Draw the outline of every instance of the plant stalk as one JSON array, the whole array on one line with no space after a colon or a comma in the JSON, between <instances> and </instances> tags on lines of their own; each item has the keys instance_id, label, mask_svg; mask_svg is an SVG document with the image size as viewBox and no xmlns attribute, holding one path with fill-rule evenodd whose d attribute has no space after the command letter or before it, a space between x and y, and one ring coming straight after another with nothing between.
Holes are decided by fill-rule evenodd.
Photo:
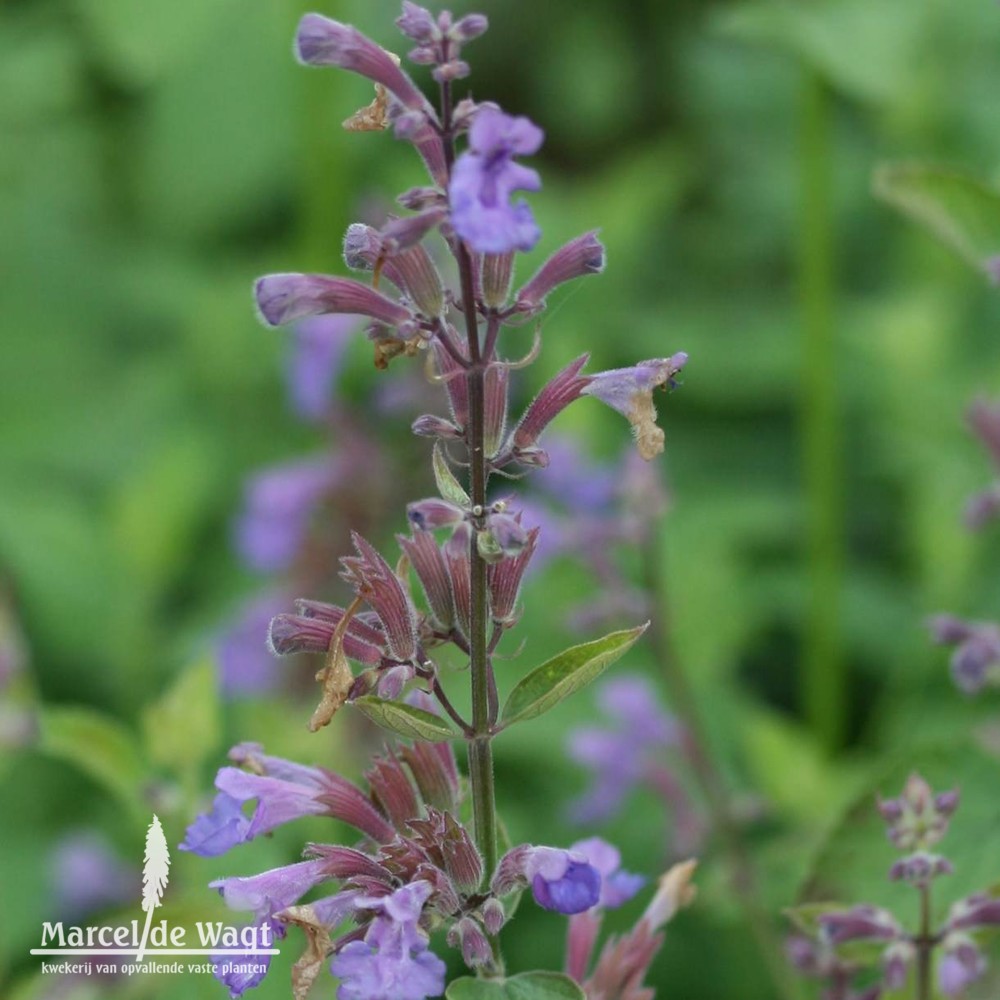
<instances>
[{"instance_id":1,"label":"plant stalk","mask_svg":"<svg viewBox=\"0 0 1000 1000\"><path fill-rule=\"evenodd\" d=\"M654 609L647 635L655 656L661 667L672 706L686 729L686 747L695 777L705 799L713 828L720 836L734 872L734 888L755 945L774 987L774 996L783 1000L798 1000L801 996L801 988L784 956L783 950L773 927L771 915L759 899L755 869L739 828L732 815L725 781L714 760L706 727L692 686L674 647L670 623L670 608L662 555L654 544L656 533L651 529L642 544L643 583L652 600Z\"/></svg>"},{"instance_id":2,"label":"plant stalk","mask_svg":"<svg viewBox=\"0 0 1000 1000\"><path fill-rule=\"evenodd\" d=\"M931 983L931 963L933 944L933 940L931 932L931 910L930 887L922 884L919 888L920 900L920 929L919 934L915 942L917 950L917 969L916 1000L932 1000Z\"/></svg>"},{"instance_id":3,"label":"plant stalk","mask_svg":"<svg viewBox=\"0 0 1000 1000\"><path fill-rule=\"evenodd\" d=\"M828 753L836 751L843 741L847 706L846 676L840 638L840 619L844 545L843 510L843 464L837 377L837 347L834 320L834 239L831 202L831 98L826 84L813 69L804 67L799 120L801 205L798 250L799 291L803 342L800 411L802 460L806 506L806 547L808 592L803 645L802 706L812 732Z\"/></svg>"},{"instance_id":4,"label":"plant stalk","mask_svg":"<svg viewBox=\"0 0 1000 1000\"><path fill-rule=\"evenodd\" d=\"M485 371L480 342L471 260L465 245L456 237L454 249L459 271L462 309L465 318L469 366L466 371L469 406L469 416L466 434L469 470L469 493L474 514L470 550L471 570L470 669L473 734L469 740L468 755L476 842L484 862L484 878L487 884L497 865L498 851L490 710L491 673L492 669L488 648L489 618L486 563L479 554L475 530L482 526L486 504L487 468L485 450L484 377ZM454 141L452 117L452 97L450 83L441 84L441 120L446 162L450 173L454 159Z\"/></svg>"}]
</instances>

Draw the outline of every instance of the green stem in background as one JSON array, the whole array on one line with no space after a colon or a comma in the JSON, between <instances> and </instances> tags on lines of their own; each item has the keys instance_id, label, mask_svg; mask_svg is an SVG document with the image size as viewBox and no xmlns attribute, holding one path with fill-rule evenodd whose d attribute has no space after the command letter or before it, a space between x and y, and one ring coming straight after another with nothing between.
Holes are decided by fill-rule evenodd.
<instances>
[{"instance_id":1,"label":"green stem in background","mask_svg":"<svg viewBox=\"0 0 1000 1000\"><path fill-rule=\"evenodd\" d=\"M488 881L496 868L498 852L490 709L491 665L488 647L489 619L486 564L479 554L475 531L481 524L486 506L487 467L485 450L484 363L481 350L471 260L463 243L455 238L455 252L461 285L461 304L466 326L469 365L466 375L468 389L469 413L466 435L469 469L469 494L474 515L470 552L471 567L470 670L473 735L469 741L469 769L476 841L484 862L484 878ZM454 137L452 133L452 96L449 82L441 84L441 120L446 162L450 174L454 158Z\"/></svg>"},{"instance_id":2,"label":"green stem in background","mask_svg":"<svg viewBox=\"0 0 1000 1000\"><path fill-rule=\"evenodd\" d=\"M756 873L740 829L733 817L726 782L714 759L708 734L693 688L674 647L670 624L671 616L662 549L656 543L655 530L650 530L648 536L641 541L643 582L654 609L647 635L657 661L661 667L673 709L685 727L687 754L709 812L712 828L719 836L729 857L734 874L734 888L752 938L773 985L775 1000L798 1000L801 996L801 988L786 959L770 914L759 898Z\"/></svg>"},{"instance_id":3,"label":"green stem in background","mask_svg":"<svg viewBox=\"0 0 1000 1000\"><path fill-rule=\"evenodd\" d=\"M802 460L806 506L806 547L808 591L803 640L801 702L812 732L827 751L834 752L843 742L846 714L846 674L840 639L841 597L844 555L843 464L837 372L837 347L833 317L834 282L831 168L831 97L824 81L807 66L803 71L800 116L801 209L798 248L798 270L803 343L800 412Z\"/></svg>"},{"instance_id":4,"label":"green stem in background","mask_svg":"<svg viewBox=\"0 0 1000 1000\"><path fill-rule=\"evenodd\" d=\"M915 942L917 950L917 980L915 1000L932 1000L931 981L931 960L934 941L931 931L931 910L930 889L929 885L918 886L920 897L920 930Z\"/></svg>"}]
</instances>

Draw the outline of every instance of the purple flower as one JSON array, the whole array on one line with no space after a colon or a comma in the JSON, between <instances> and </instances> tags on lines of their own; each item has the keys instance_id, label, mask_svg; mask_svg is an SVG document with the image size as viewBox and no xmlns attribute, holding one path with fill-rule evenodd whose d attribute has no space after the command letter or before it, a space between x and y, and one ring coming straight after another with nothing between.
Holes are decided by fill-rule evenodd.
<instances>
[{"instance_id":1,"label":"purple flower","mask_svg":"<svg viewBox=\"0 0 1000 1000\"><path fill-rule=\"evenodd\" d=\"M431 112L428 103L419 90L388 52L354 28L314 13L303 15L298 27L295 43L295 53L303 64L318 66L331 65L355 72L386 88L406 107Z\"/></svg>"},{"instance_id":2,"label":"purple flower","mask_svg":"<svg viewBox=\"0 0 1000 1000\"><path fill-rule=\"evenodd\" d=\"M331 389L348 341L348 335L356 329L356 320L347 316L331 314L304 319L295 325L291 353L288 366L288 383L293 410L302 418L319 421L329 414Z\"/></svg>"},{"instance_id":3,"label":"purple flower","mask_svg":"<svg viewBox=\"0 0 1000 1000\"><path fill-rule=\"evenodd\" d=\"M266 642L271 619L287 607L290 599L283 592L270 592L250 600L229 627L218 639L216 652L223 693L229 696L251 695L265 693L274 689L280 676Z\"/></svg>"},{"instance_id":4,"label":"purple flower","mask_svg":"<svg viewBox=\"0 0 1000 1000\"><path fill-rule=\"evenodd\" d=\"M967 694L976 694L987 685L1000 683L1000 627L993 623L969 623L949 615L939 615L932 618L928 623L935 641L940 644L955 644L950 664L953 681L960 690Z\"/></svg>"},{"instance_id":5,"label":"purple flower","mask_svg":"<svg viewBox=\"0 0 1000 1000\"><path fill-rule=\"evenodd\" d=\"M127 865L116 856L106 838L95 830L80 830L66 835L56 844L49 861L54 899L54 908L61 918L72 921L79 920L99 910L126 902L138 891L140 884L138 871Z\"/></svg>"},{"instance_id":6,"label":"purple flower","mask_svg":"<svg viewBox=\"0 0 1000 1000\"><path fill-rule=\"evenodd\" d=\"M471 248L481 253L501 253L512 250L530 251L539 240L541 233L526 203L519 201L515 204L510 201L512 193L519 190L536 191L542 186L537 172L514 162L514 155L533 155L543 142L543 132L525 117L510 117L496 108L483 106L478 110L469 131L469 149L459 157L454 166L449 191L453 228Z\"/></svg>"},{"instance_id":7,"label":"purple flower","mask_svg":"<svg viewBox=\"0 0 1000 1000\"><path fill-rule=\"evenodd\" d=\"M586 858L581 852L541 847L533 849L525 864L525 874L529 881L535 901L544 908L567 915L577 913L597 905L601 898L602 886L601 874Z\"/></svg>"},{"instance_id":8,"label":"purple flower","mask_svg":"<svg viewBox=\"0 0 1000 1000\"><path fill-rule=\"evenodd\" d=\"M517 293L516 300L518 312L535 313L544 307L547 296L559 285L579 277L602 272L605 264L604 247L597 238L596 230L584 234L566 244L548 258L533 276Z\"/></svg>"},{"instance_id":9,"label":"purple flower","mask_svg":"<svg viewBox=\"0 0 1000 1000\"><path fill-rule=\"evenodd\" d=\"M601 877L601 885L599 905L606 908L617 908L633 897L645 883L646 879L642 876L622 870L620 852L611 844L599 837L593 837L573 843L569 850L584 855L591 866L597 870Z\"/></svg>"},{"instance_id":10,"label":"purple flower","mask_svg":"<svg viewBox=\"0 0 1000 1000\"><path fill-rule=\"evenodd\" d=\"M255 282L254 295L261 320L268 326L278 326L309 317L330 314L368 315L387 326L408 328L413 318L408 309L369 286L353 279L328 276L319 274L281 273L261 277Z\"/></svg>"},{"instance_id":11,"label":"purple flower","mask_svg":"<svg viewBox=\"0 0 1000 1000\"><path fill-rule=\"evenodd\" d=\"M179 848L205 857L217 856L225 853L233 847L249 840L250 819L243 813L241 801L223 792L215 797L211 811L198 816L188 828L184 840L180 843Z\"/></svg>"},{"instance_id":12,"label":"purple flower","mask_svg":"<svg viewBox=\"0 0 1000 1000\"><path fill-rule=\"evenodd\" d=\"M418 924L425 903L433 890L429 882L415 881L384 897L359 897L354 901L357 909L378 911L378 915L369 925L363 941L353 941L343 946L331 964L331 972L342 981L337 992L337 1000L424 1000L442 995L445 985L445 964L428 949L428 937Z\"/></svg>"},{"instance_id":13,"label":"purple flower","mask_svg":"<svg viewBox=\"0 0 1000 1000\"><path fill-rule=\"evenodd\" d=\"M261 572L277 572L288 568L298 553L305 538L313 512L333 485L335 471L326 458L297 461L268 468L256 474L247 484L243 510L236 524L236 546L241 556L250 567Z\"/></svg>"},{"instance_id":14,"label":"purple flower","mask_svg":"<svg viewBox=\"0 0 1000 1000\"><path fill-rule=\"evenodd\" d=\"M678 745L681 734L676 721L660 709L656 695L648 681L640 676L620 676L602 685L598 697L601 708L611 721L609 728L581 727L571 732L568 749L571 757L593 772L594 783L591 789L571 806L574 819L582 823L607 818L619 809L626 795L640 783L652 779L657 760L664 748Z\"/></svg>"},{"instance_id":15,"label":"purple flower","mask_svg":"<svg viewBox=\"0 0 1000 1000\"><path fill-rule=\"evenodd\" d=\"M983 975L986 969L986 964L981 952L973 939L965 934L953 932L947 935L943 943L944 951L938 965L938 983L942 993L949 998L962 996L968 987Z\"/></svg>"},{"instance_id":16,"label":"purple flower","mask_svg":"<svg viewBox=\"0 0 1000 1000\"><path fill-rule=\"evenodd\" d=\"M270 919L277 913L293 905L308 891L328 878L326 859L317 859L297 863L269 870L254 876L244 877L231 877L212 881L209 886L217 889L229 907L235 910L245 910L254 912L255 922L259 924Z\"/></svg>"},{"instance_id":17,"label":"purple flower","mask_svg":"<svg viewBox=\"0 0 1000 1000\"><path fill-rule=\"evenodd\" d=\"M656 387L675 388L675 377L686 364L688 357L685 352L679 352L668 358L644 361L630 368L605 371L590 377L589 384L581 390L583 394L594 396L624 415L631 423L640 455L648 461L664 450L664 433L655 423L656 411L651 394Z\"/></svg>"}]
</instances>

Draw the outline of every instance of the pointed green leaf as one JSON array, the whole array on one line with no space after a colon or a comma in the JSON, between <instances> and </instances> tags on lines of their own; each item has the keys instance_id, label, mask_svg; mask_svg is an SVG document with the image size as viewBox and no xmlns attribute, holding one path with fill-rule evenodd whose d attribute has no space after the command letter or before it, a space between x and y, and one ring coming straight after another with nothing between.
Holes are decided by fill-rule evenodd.
<instances>
[{"instance_id":1,"label":"pointed green leaf","mask_svg":"<svg viewBox=\"0 0 1000 1000\"><path fill-rule=\"evenodd\" d=\"M42 752L72 764L117 796L131 809L142 812L142 789L145 775L143 757L132 732L116 719L89 708L79 707L50 707L42 712L39 719L40 731L39 748Z\"/></svg>"},{"instance_id":2,"label":"pointed green leaf","mask_svg":"<svg viewBox=\"0 0 1000 1000\"><path fill-rule=\"evenodd\" d=\"M569 648L535 669L519 682L510 694L503 709L501 720L504 726L540 715L592 681L629 649L648 627L648 623L632 629L615 632L601 638Z\"/></svg>"},{"instance_id":3,"label":"pointed green leaf","mask_svg":"<svg viewBox=\"0 0 1000 1000\"><path fill-rule=\"evenodd\" d=\"M491 980L466 977L453 981L448 987L445 994L446 1000L585 1000L585 995L581 987L568 977L560 973L544 971L522 973L505 980Z\"/></svg>"},{"instance_id":4,"label":"pointed green leaf","mask_svg":"<svg viewBox=\"0 0 1000 1000\"><path fill-rule=\"evenodd\" d=\"M456 478L449 467L439 443L435 443L433 451L433 470L437 488L442 498L464 508L469 508L471 504L470 498Z\"/></svg>"},{"instance_id":5,"label":"pointed green leaf","mask_svg":"<svg viewBox=\"0 0 1000 1000\"><path fill-rule=\"evenodd\" d=\"M873 177L873 190L875 195L908 217L924 226L940 241L955 251L977 270L984 273L988 261L1000 254L1000 191L969 174L956 170L921 164L890 164L878 166Z\"/></svg>"},{"instance_id":6,"label":"pointed green leaf","mask_svg":"<svg viewBox=\"0 0 1000 1000\"><path fill-rule=\"evenodd\" d=\"M215 668L211 660L205 659L187 668L168 691L144 711L143 718L146 745L152 761L177 773L183 773L199 766L218 745L220 738L220 709Z\"/></svg>"},{"instance_id":7,"label":"pointed green leaf","mask_svg":"<svg viewBox=\"0 0 1000 1000\"><path fill-rule=\"evenodd\" d=\"M368 718L379 726L405 738L433 742L437 742L459 738L461 734L457 732L441 718L429 712L401 702L382 699L371 694L356 699L349 703L360 711Z\"/></svg>"}]
</instances>

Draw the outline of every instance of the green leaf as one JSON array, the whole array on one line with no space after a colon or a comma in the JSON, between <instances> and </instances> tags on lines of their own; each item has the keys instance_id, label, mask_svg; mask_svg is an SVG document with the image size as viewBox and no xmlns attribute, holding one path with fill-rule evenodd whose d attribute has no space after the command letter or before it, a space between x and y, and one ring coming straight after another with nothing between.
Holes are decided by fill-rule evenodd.
<instances>
[{"instance_id":1,"label":"green leaf","mask_svg":"<svg viewBox=\"0 0 1000 1000\"><path fill-rule=\"evenodd\" d=\"M196 769L217 746L220 740L220 709L215 666L209 658L193 664L182 673L173 686L157 701L146 708L143 718L146 745L152 761L177 773L184 774Z\"/></svg>"},{"instance_id":2,"label":"green leaf","mask_svg":"<svg viewBox=\"0 0 1000 1000\"><path fill-rule=\"evenodd\" d=\"M647 623L633 629L614 632L602 638L569 648L535 669L520 681L510 694L502 711L501 720L504 726L535 717L547 711L595 679L632 646L648 627Z\"/></svg>"},{"instance_id":3,"label":"green leaf","mask_svg":"<svg viewBox=\"0 0 1000 1000\"><path fill-rule=\"evenodd\" d=\"M74 765L114 794L132 810L141 813L144 776L143 757L132 732L118 721L93 709L81 707L46 708L40 715L39 751Z\"/></svg>"},{"instance_id":4,"label":"green leaf","mask_svg":"<svg viewBox=\"0 0 1000 1000\"><path fill-rule=\"evenodd\" d=\"M349 703L377 725L405 738L435 742L457 738L461 735L439 717L427 711L396 701L384 700L370 694L356 699Z\"/></svg>"},{"instance_id":5,"label":"green leaf","mask_svg":"<svg viewBox=\"0 0 1000 1000\"><path fill-rule=\"evenodd\" d=\"M888 164L877 166L873 179L874 194L909 218L925 227L940 241L955 251L978 271L983 272L989 259L1000 254L1000 191L977 178L961 171L923 164Z\"/></svg>"},{"instance_id":6,"label":"green leaf","mask_svg":"<svg viewBox=\"0 0 1000 1000\"><path fill-rule=\"evenodd\" d=\"M955 867L954 873L934 884L935 910L942 913L954 902L1000 879L1000 800L995 793L1000 776L1000 763L988 756L969 739L962 739L953 731L941 745L914 747L880 771L831 829L798 896L801 902L837 900L881 906L897 914L905 924L915 913L915 894L909 885L888 880L887 871L899 855L885 837L885 824L876 807L876 795L896 797L911 771L920 773L936 792L960 786L962 795L960 806L951 819L947 835L935 850L946 855Z\"/></svg>"},{"instance_id":7,"label":"green leaf","mask_svg":"<svg viewBox=\"0 0 1000 1000\"><path fill-rule=\"evenodd\" d=\"M546 971L522 973L505 980L489 980L466 977L453 981L448 987L445 994L446 1000L585 1000L585 995L580 986L564 974Z\"/></svg>"},{"instance_id":8,"label":"green leaf","mask_svg":"<svg viewBox=\"0 0 1000 1000\"><path fill-rule=\"evenodd\" d=\"M468 495L455 477L447 463L439 444L435 443L433 451L433 470L438 491L445 500L464 508L470 507L471 501Z\"/></svg>"}]
</instances>

